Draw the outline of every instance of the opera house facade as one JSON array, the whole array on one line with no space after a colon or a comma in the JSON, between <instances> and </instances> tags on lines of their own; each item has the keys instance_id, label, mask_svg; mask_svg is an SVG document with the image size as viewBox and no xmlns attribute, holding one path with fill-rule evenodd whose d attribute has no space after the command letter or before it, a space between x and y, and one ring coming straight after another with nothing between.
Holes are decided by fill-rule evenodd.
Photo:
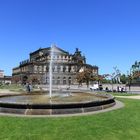
<instances>
[{"instance_id":1,"label":"opera house facade","mask_svg":"<svg viewBox=\"0 0 140 140\"><path fill-rule=\"evenodd\" d=\"M82 55L78 48L76 48L75 52L72 54L54 45L53 46L53 56L52 71L53 75L52 79L52 83L56 85L66 85L75 84L76 82L76 76L78 72L85 69L86 68L90 67L95 75L99 74L98 73L98 67L87 64L86 65L86 60L85 56ZM13 68L12 77L12 82L14 83L18 83L25 84L26 82L30 82L33 84L48 84L49 82L49 69L51 57L50 55L51 53L51 47L47 47L49 48L41 48L29 54L29 59L21 62L20 63L18 67Z\"/></svg>"}]
</instances>

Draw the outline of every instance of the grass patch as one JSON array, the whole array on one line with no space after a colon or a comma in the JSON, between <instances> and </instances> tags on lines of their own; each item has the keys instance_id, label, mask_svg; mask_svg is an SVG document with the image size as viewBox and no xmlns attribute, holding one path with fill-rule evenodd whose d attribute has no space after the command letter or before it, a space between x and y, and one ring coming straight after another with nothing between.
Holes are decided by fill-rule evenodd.
<instances>
[{"instance_id":1,"label":"grass patch","mask_svg":"<svg viewBox=\"0 0 140 140\"><path fill-rule=\"evenodd\" d=\"M140 134L140 114L139 110L140 106L140 101L138 100L124 99L118 99L125 103L125 107L121 109L99 114L86 116L69 117L59 118L27 118L7 117L1 116L0 119L0 139L3 140L58 140L139 140Z\"/></svg>"}]
</instances>

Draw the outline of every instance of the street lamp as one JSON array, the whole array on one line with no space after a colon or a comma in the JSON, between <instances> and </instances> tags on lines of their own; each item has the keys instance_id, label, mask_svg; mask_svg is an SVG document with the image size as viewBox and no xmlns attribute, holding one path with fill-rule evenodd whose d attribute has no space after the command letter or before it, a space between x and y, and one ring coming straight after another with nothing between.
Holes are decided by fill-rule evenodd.
<instances>
[{"instance_id":1,"label":"street lamp","mask_svg":"<svg viewBox=\"0 0 140 140\"><path fill-rule=\"evenodd\" d=\"M131 67L130 71L127 72L128 77L128 81L129 91L130 93L132 81L132 69Z\"/></svg>"}]
</instances>

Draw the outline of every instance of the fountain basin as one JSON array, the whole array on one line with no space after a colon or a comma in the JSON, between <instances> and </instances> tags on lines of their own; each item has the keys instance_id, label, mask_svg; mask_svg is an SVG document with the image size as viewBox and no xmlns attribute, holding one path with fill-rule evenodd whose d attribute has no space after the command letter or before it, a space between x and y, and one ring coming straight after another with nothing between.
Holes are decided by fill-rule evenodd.
<instances>
[{"instance_id":1,"label":"fountain basin","mask_svg":"<svg viewBox=\"0 0 140 140\"><path fill-rule=\"evenodd\" d=\"M111 107L116 104L113 96L108 94L98 94L79 92L73 92L69 95L65 94L64 95L59 93L59 94L54 95L50 100L49 95L43 94L31 94L11 95L6 95L0 96L0 112L3 113L17 114L26 115L53 115L68 114L83 113L100 110L110 107Z\"/></svg>"}]
</instances>

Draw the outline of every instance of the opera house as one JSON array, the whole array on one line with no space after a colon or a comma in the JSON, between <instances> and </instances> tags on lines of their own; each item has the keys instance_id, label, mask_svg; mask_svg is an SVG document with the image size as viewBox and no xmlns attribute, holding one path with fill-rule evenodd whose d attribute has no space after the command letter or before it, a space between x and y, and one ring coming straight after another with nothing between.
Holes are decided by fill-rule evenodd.
<instances>
[{"instance_id":1,"label":"opera house","mask_svg":"<svg viewBox=\"0 0 140 140\"><path fill-rule=\"evenodd\" d=\"M76 48L75 52L72 54L54 45L53 46L53 63L52 70L53 74L52 83L56 85L66 85L75 84L76 82L76 75L78 72L83 70L88 67L89 69L89 66L92 70L94 74L98 74L98 67L87 64L86 65L86 60L85 56L82 55L78 48ZM14 83L18 83L25 84L26 82L30 82L33 84L45 84L49 83L49 68L51 56L50 57L51 47L47 47L49 48L41 48L29 54L29 59L21 62L20 63L18 67L13 68L12 78L12 82Z\"/></svg>"}]
</instances>

